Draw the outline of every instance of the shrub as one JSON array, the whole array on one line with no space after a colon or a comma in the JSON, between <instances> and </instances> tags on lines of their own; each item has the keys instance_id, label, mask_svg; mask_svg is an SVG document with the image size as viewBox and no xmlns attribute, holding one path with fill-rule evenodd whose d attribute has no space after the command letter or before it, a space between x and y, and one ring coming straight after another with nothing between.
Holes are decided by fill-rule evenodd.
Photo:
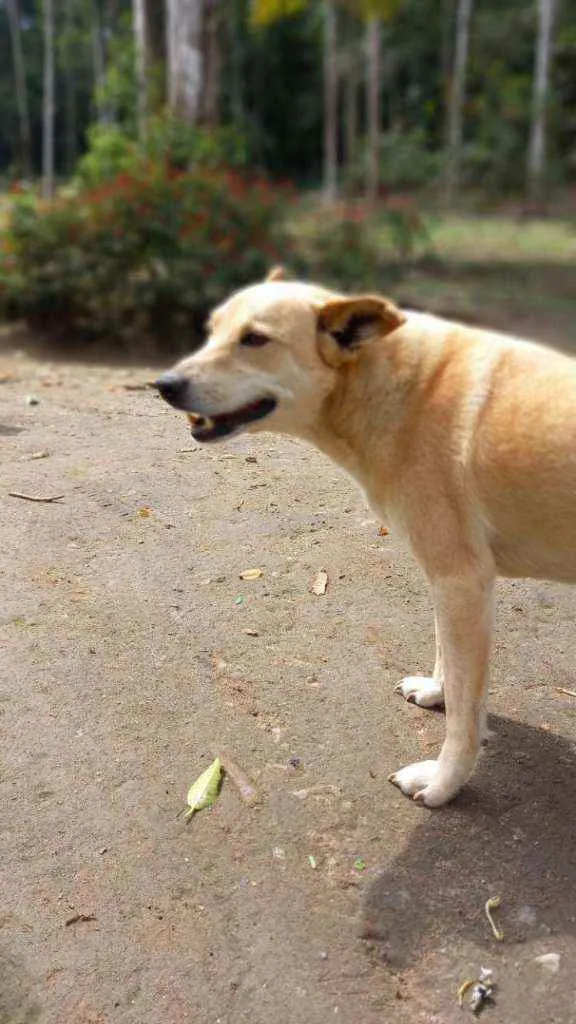
<instances>
[{"instance_id":1,"label":"shrub","mask_svg":"<svg viewBox=\"0 0 576 1024\"><path fill-rule=\"evenodd\" d=\"M189 348L191 331L197 329L208 308L232 290L263 276L271 262L278 262L283 251L282 219L287 201L287 190L274 190L264 179L248 180L235 171L198 168L188 173L149 163L130 173L124 172L105 184L46 204L28 197L14 204L2 258L1 292L6 306L46 328L52 327L93 337L180 339Z\"/></svg>"},{"instance_id":2,"label":"shrub","mask_svg":"<svg viewBox=\"0 0 576 1024\"><path fill-rule=\"evenodd\" d=\"M429 236L416 204L410 197L396 196L374 208L361 203L338 204L328 209L324 207L303 213L293 224L293 236L296 253L295 261L302 270L322 282L344 290L383 288L383 278L398 277L420 250L428 251L430 246Z\"/></svg>"},{"instance_id":3,"label":"shrub","mask_svg":"<svg viewBox=\"0 0 576 1024\"><path fill-rule=\"evenodd\" d=\"M136 140L127 129L118 124L94 124L87 132L88 149L77 165L75 183L78 188L94 188L124 173L137 173L143 162L149 161L159 165L163 164L175 169L188 170L195 167L243 169L248 165L249 148L245 137L233 127L227 126L207 130L168 116L164 115L147 119L145 139Z\"/></svg>"}]
</instances>

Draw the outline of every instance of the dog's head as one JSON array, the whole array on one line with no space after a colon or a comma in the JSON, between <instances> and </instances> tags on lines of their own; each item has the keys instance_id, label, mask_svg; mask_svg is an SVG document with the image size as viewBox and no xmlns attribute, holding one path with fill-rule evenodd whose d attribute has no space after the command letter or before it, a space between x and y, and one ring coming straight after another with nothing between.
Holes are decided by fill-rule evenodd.
<instances>
[{"instance_id":1,"label":"dog's head","mask_svg":"<svg viewBox=\"0 0 576 1024\"><path fill-rule=\"evenodd\" d=\"M401 325L406 318L391 302L376 296L345 297L314 285L284 280L281 271L273 270L264 282L239 291L212 313L208 323L208 337L202 348L192 356L185 358L155 382L164 400L188 414L194 438L203 442L218 440L248 429L307 435L313 427L324 401L335 386L337 374L343 365L356 359L365 344L383 337Z\"/></svg>"}]
</instances>

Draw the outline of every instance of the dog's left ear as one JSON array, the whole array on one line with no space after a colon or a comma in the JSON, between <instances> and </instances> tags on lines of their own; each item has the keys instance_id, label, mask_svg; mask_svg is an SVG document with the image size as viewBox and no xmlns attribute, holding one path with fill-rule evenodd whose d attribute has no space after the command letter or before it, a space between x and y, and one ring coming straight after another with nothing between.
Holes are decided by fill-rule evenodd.
<instances>
[{"instance_id":1,"label":"dog's left ear","mask_svg":"<svg viewBox=\"0 0 576 1024\"><path fill-rule=\"evenodd\" d=\"M286 280L286 272L284 267L279 265L271 268L266 277L264 282L268 282L281 281Z\"/></svg>"},{"instance_id":2,"label":"dog's left ear","mask_svg":"<svg viewBox=\"0 0 576 1024\"><path fill-rule=\"evenodd\" d=\"M328 335L328 344L321 344L321 355L332 365L339 365L352 357L352 353L365 343L384 337L402 325L407 319L404 313L388 300L378 296L361 296L331 300L320 309L318 319L319 334Z\"/></svg>"}]
</instances>

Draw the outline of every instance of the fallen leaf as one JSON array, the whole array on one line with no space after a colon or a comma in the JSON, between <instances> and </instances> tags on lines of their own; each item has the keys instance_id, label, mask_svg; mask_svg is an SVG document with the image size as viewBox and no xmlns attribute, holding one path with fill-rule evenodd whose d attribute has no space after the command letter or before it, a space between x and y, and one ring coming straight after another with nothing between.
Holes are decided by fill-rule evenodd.
<instances>
[{"instance_id":1,"label":"fallen leaf","mask_svg":"<svg viewBox=\"0 0 576 1024\"><path fill-rule=\"evenodd\" d=\"M145 506L137 509L137 514L138 516L146 518L153 514L153 510L149 507Z\"/></svg>"},{"instance_id":2,"label":"fallen leaf","mask_svg":"<svg viewBox=\"0 0 576 1024\"><path fill-rule=\"evenodd\" d=\"M378 531L378 535L381 536L388 536L390 531L388 527L384 526L380 526Z\"/></svg>"},{"instance_id":3,"label":"fallen leaf","mask_svg":"<svg viewBox=\"0 0 576 1024\"><path fill-rule=\"evenodd\" d=\"M239 578L243 580L248 581L259 579L263 576L263 570L259 568L253 568L244 570L239 574Z\"/></svg>"},{"instance_id":4,"label":"fallen leaf","mask_svg":"<svg viewBox=\"0 0 576 1024\"><path fill-rule=\"evenodd\" d=\"M187 795L188 810L186 812L186 819L190 818L194 813L204 808L211 807L217 798L221 775L221 762L218 756L212 763L199 777L191 786Z\"/></svg>"},{"instance_id":5,"label":"fallen leaf","mask_svg":"<svg viewBox=\"0 0 576 1024\"><path fill-rule=\"evenodd\" d=\"M38 451L28 455L22 456L19 461L29 461L38 460L49 457L49 451Z\"/></svg>"},{"instance_id":6,"label":"fallen leaf","mask_svg":"<svg viewBox=\"0 0 576 1024\"><path fill-rule=\"evenodd\" d=\"M324 595L326 592L328 584L328 575L326 571L320 570L316 575L310 589L312 593L318 596Z\"/></svg>"}]
</instances>

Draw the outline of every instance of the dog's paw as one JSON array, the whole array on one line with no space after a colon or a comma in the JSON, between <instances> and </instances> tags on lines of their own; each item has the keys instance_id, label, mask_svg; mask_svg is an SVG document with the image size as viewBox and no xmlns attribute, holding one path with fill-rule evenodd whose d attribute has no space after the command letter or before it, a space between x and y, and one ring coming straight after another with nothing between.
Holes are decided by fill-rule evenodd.
<instances>
[{"instance_id":1,"label":"dog's paw","mask_svg":"<svg viewBox=\"0 0 576 1024\"><path fill-rule=\"evenodd\" d=\"M432 677L416 676L410 676L403 679L395 688L408 702L414 703L421 707L427 708L444 705L444 698L442 685L438 680Z\"/></svg>"},{"instance_id":2,"label":"dog's paw","mask_svg":"<svg viewBox=\"0 0 576 1024\"><path fill-rule=\"evenodd\" d=\"M394 773L389 776L389 781L399 788L405 795L417 798L419 794L431 784L438 770L438 762L435 760L429 760L415 763L407 766Z\"/></svg>"},{"instance_id":3,"label":"dog's paw","mask_svg":"<svg viewBox=\"0 0 576 1024\"><path fill-rule=\"evenodd\" d=\"M410 796L417 802L428 807L440 807L452 799L458 792L466 778L439 771L439 762L434 760L415 763L405 767L389 776L389 781L398 787L405 795Z\"/></svg>"}]
</instances>

